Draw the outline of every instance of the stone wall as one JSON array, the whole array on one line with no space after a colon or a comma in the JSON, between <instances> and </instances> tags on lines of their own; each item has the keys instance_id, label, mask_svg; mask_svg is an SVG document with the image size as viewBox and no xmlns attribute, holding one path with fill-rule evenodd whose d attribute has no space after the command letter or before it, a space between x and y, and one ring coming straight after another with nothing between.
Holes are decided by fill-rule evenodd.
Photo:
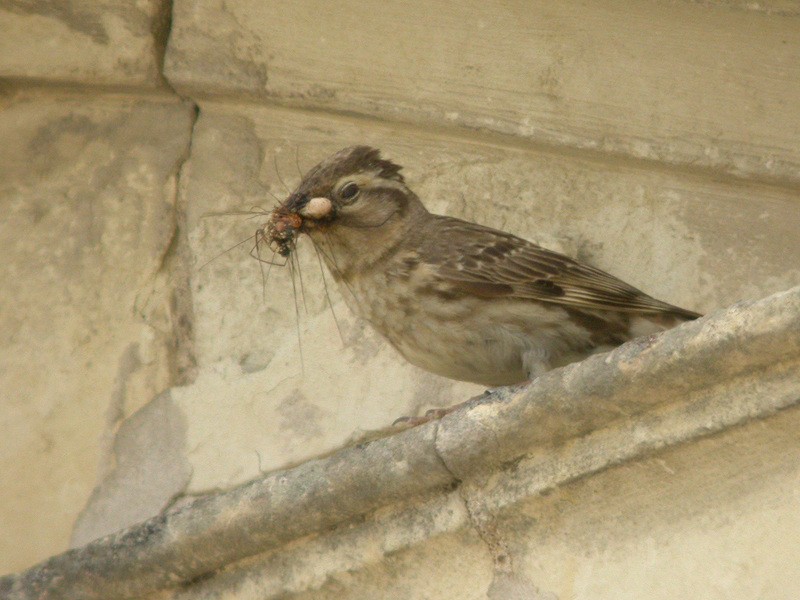
<instances>
[{"instance_id":1,"label":"stone wall","mask_svg":"<svg viewBox=\"0 0 800 600\"><path fill-rule=\"evenodd\" d=\"M0 573L14 571L202 496L326 454L402 416L452 404L484 391L477 386L443 380L412 367L350 314L307 244L298 250L304 295L298 300L287 267L262 271L244 243L261 222L233 212L270 207L300 180L300 173L342 146L367 142L404 166L407 179L430 209L499 227L599 266L664 300L704 312L790 288L800 282L800 12L795 2L612 0L593 2L362 2L175 0L46 2L7 0L0 4L0 177L2 267L0 271L0 440ZM341 560L348 547L319 553L318 576L291 577L257 597L450 598L517 597L533 585L560 598L787 598L800 592L798 515L800 464L793 408L779 415L632 461L505 508L495 527L517 568L515 578L497 579L483 530L427 526L440 534L418 536L394 522L383 533L416 539L401 551L375 550L356 562ZM269 560L293 564L291 545Z\"/></svg>"}]
</instances>

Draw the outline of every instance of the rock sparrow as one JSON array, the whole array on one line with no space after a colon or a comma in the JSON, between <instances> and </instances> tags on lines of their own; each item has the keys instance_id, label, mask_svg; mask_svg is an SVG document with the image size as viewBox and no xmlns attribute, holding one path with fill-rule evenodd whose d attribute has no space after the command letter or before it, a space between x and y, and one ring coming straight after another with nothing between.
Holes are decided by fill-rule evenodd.
<instances>
[{"instance_id":1,"label":"rock sparrow","mask_svg":"<svg viewBox=\"0 0 800 600\"><path fill-rule=\"evenodd\" d=\"M298 233L307 234L317 246L351 309L375 328L412 364L445 377L493 386L521 383L546 371L618 345L633 338L669 328L701 315L655 299L609 274L515 236L477 224L429 213L415 193L406 185L399 166L381 157L378 150L363 146L346 147L309 171L296 190L272 212L262 236L279 255L290 256Z\"/></svg>"}]
</instances>

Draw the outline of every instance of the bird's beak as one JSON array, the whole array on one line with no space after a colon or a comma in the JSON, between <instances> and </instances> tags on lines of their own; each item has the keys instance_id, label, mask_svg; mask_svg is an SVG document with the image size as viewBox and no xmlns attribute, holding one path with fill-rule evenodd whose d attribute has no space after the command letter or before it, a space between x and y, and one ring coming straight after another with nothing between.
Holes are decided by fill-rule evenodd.
<instances>
[{"instance_id":1,"label":"bird's beak","mask_svg":"<svg viewBox=\"0 0 800 600\"><path fill-rule=\"evenodd\" d=\"M303 217L317 220L326 218L332 214L333 206L331 200L325 197L313 197L299 210L299 214Z\"/></svg>"}]
</instances>

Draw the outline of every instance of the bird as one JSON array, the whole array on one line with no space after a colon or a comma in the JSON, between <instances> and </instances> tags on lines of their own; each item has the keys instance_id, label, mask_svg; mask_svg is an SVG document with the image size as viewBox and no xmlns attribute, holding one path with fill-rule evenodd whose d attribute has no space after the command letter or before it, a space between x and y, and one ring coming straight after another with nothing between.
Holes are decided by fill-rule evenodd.
<instances>
[{"instance_id":1,"label":"bird","mask_svg":"<svg viewBox=\"0 0 800 600\"><path fill-rule=\"evenodd\" d=\"M299 235L308 235L319 251L351 310L368 323L411 364L444 377L494 387L525 383L548 371L613 348L639 336L654 334L702 315L656 299L608 273L514 235L479 224L429 212L404 179L401 166L383 157L378 149L358 144L342 149L309 170L294 191L272 211L261 235L274 251L285 257L292 253Z\"/></svg>"}]
</instances>

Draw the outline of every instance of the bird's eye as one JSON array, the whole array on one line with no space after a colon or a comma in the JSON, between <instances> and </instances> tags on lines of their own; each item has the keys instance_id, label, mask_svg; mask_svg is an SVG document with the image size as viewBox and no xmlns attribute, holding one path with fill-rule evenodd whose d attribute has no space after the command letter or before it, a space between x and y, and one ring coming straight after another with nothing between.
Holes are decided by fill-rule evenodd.
<instances>
[{"instance_id":1,"label":"bird's eye","mask_svg":"<svg viewBox=\"0 0 800 600\"><path fill-rule=\"evenodd\" d=\"M358 185L354 182L347 182L340 190L339 195L341 199L349 201L353 201L360 191Z\"/></svg>"}]
</instances>

